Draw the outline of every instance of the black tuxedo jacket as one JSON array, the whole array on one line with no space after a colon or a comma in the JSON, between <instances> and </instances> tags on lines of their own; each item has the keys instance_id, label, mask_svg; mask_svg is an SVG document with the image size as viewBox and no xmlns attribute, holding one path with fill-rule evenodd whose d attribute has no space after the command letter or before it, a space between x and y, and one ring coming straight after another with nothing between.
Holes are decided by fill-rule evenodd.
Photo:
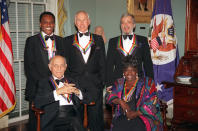
<instances>
[{"instance_id":1,"label":"black tuxedo jacket","mask_svg":"<svg viewBox=\"0 0 198 131\"><path fill-rule=\"evenodd\" d=\"M38 80L44 77L50 76L51 74L48 67L49 60L48 59L48 54L47 50L45 50L39 35L40 35L40 33L33 36L27 38L25 47L24 56L24 64L25 74L27 79L26 84L25 96L26 100L30 101L31 102L33 100L35 93L36 84ZM56 50L55 55L60 55L64 56L63 43L63 38L59 37L60 36L55 36L56 46Z\"/></svg>"},{"instance_id":2,"label":"black tuxedo jacket","mask_svg":"<svg viewBox=\"0 0 198 131\"><path fill-rule=\"evenodd\" d=\"M34 102L36 108L39 108L44 110L44 114L41 117L41 130L48 131L53 131L55 122L55 119L58 114L59 108L59 101L55 101L53 93L54 89L55 90L53 86L52 82L51 82L49 77L42 79L38 81L38 85L36 89L36 93L35 97ZM80 101L78 97L73 94L72 95L72 101L74 105L74 108L78 113L78 109L80 105ZM72 79L67 77L68 82L70 83L74 83L79 90L78 82L77 84L73 79ZM79 113L78 116L80 119ZM83 91L81 91L83 95Z\"/></svg>"},{"instance_id":3,"label":"black tuxedo jacket","mask_svg":"<svg viewBox=\"0 0 198 131\"><path fill-rule=\"evenodd\" d=\"M87 63L85 63L82 55L79 49L73 45L75 36L77 39L77 34L66 37L64 43L67 61L67 68L66 75L68 75L74 79L78 81L80 87L84 89L89 95L84 97L84 101L86 102L95 101L100 97L101 97L101 91L103 90L105 78L105 52L104 43L102 37L99 36L94 34L90 34L93 36L93 40L94 44L91 47L91 49L89 57Z\"/></svg>"},{"instance_id":4,"label":"black tuxedo jacket","mask_svg":"<svg viewBox=\"0 0 198 131\"><path fill-rule=\"evenodd\" d=\"M123 75L123 70L122 59L125 57L118 48L119 48L118 46L119 38L121 37L121 40L122 40L122 36L118 36L109 40L109 42L107 54L107 75L106 79L107 79L106 85L109 86L113 84L115 80L122 77ZM136 41L137 47L131 55L133 55L137 57L139 65L138 66L138 73L139 77L140 77L144 76L144 72L147 77L154 77L153 72L153 66L151 58L150 51L147 38L142 36L136 35ZM123 48L123 46L122 41L121 42Z\"/></svg>"}]
</instances>

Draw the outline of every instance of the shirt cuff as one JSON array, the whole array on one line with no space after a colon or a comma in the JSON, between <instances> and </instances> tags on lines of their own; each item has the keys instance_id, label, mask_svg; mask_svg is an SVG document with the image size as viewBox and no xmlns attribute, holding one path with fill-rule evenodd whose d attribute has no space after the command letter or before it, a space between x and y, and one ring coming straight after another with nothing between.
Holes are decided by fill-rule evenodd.
<instances>
[{"instance_id":1,"label":"shirt cuff","mask_svg":"<svg viewBox=\"0 0 198 131\"><path fill-rule=\"evenodd\" d=\"M59 99L58 95L55 89L53 92L53 93L55 101L58 101Z\"/></svg>"},{"instance_id":2,"label":"shirt cuff","mask_svg":"<svg viewBox=\"0 0 198 131\"><path fill-rule=\"evenodd\" d=\"M81 101L83 98L82 92L79 90L79 95L77 95Z\"/></svg>"}]
</instances>

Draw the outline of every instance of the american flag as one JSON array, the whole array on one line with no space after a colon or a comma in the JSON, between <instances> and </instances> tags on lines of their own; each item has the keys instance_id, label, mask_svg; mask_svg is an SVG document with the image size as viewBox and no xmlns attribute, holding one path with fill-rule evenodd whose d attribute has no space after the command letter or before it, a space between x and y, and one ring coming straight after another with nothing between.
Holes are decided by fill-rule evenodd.
<instances>
[{"instance_id":1,"label":"american flag","mask_svg":"<svg viewBox=\"0 0 198 131\"><path fill-rule=\"evenodd\" d=\"M0 31L0 118L7 114L8 113L12 110L13 110L16 104L15 97L16 91L14 75L13 68L13 59L12 44L10 36L9 28L8 15L7 9L6 0L0 0L0 26L1 24Z\"/></svg>"},{"instance_id":2,"label":"american flag","mask_svg":"<svg viewBox=\"0 0 198 131\"><path fill-rule=\"evenodd\" d=\"M153 40L152 38L150 45L153 50L156 50L159 46L159 44L156 38L154 38Z\"/></svg>"},{"instance_id":3,"label":"american flag","mask_svg":"<svg viewBox=\"0 0 198 131\"><path fill-rule=\"evenodd\" d=\"M155 38L151 40L151 41L150 45L153 50L159 49L158 48L160 44L161 46L161 41L159 36Z\"/></svg>"}]
</instances>

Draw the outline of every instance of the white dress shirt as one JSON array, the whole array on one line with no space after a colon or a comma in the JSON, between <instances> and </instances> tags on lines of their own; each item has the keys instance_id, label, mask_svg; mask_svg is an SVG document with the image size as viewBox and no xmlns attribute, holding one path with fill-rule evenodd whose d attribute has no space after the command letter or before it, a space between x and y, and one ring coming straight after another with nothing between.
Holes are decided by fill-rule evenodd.
<instances>
[{"instance_id":1,"label":"white dress shirt","mask_svg":"<svg viewBox=\"0 0 198 131\"><path fill-rule=\"evenodd\" d=\"M82 48L85 48L88 43L89 43L90 39L90 35L88 36L86 36L84 35L80 37L78 32L78 39L79 43ZM89 57L91 49L91 47L90 47L85 54L82 52L81 53L85 62L86 64ZM80 33L82 33L81 31Z\"/></svg>"},{"instance_id":2,"label":"white dress shirt","mask_svg":"<svg viewBox=\"0 0 198 131\"><path fill-rule=\"evenodd\" d=\"M122 37L123 44L123 48L128 54L130 50L130 48L131 48L133 43L131 43L135 40L133 40L134 38L133 36L131 40L127 37L124 41L123 35ZM131 35L135 36L133 34L133 33Z\"/></svg>"},{"instance_id":3,"label":"white dress shirt","mask_svg":"<svg viewBox=\"0 0 198 131\"><path fill-rule=\"evenodd\" d=\"M52 45L53 41L50 39L49 38L46 42L48 49L47 48L48 52L48 56L50 56L47 58L51 59L53 57L53 53L54 53L52 49L53 48ZM48 35L42 31L42 34L45 40L45 36ZM52 36L54 34L52 33L50 36Z\"/></svg>"},{"instance_id":4,"label":"white dress shirt","mask_svg":"<svg viewBox=\"0 0 198 131\"><path fill-rule=\"evenodd\" d=\"M63 95L58 95L55 89L53 92L53 93L55 100L55 101L59 101L59 104L60 106L65 105L73 105L72 99L69 103L67 100L68 99L64 99L68 97L68 94L64 94L65 97L61 96ZM79 95L77 95L81 101L83 98L82 93L79 89L80 94L79 92ZM58 88L60 88L64 86L64 83L63 82L59 82ZM59 79L57 78L53 76L54 80Z\"/></svg>"}]
</instances>

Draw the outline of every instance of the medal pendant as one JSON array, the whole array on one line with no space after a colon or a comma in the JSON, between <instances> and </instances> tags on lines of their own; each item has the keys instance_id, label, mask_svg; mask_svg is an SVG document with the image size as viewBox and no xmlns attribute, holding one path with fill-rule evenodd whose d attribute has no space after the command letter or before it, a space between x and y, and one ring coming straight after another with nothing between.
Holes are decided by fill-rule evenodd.
<instances>
[{"instance_id":1,"label":"medal pendant","mask_svg":"<svg viewBox=\"0 0 198 131\"><path fill-rule=\"evenodd\" d=\"M84 55L86 53L84 48L83 51Z\"/></svg>"},{"instance_id":2,"label":"medal pendant","mask_svg":"<svg viewBox=\"0 0 198 131\"><path fill-rule=\"evenodd\" d=\"M44 50L48 50L49 47L44 47Z\"/></svg>"}]
</instances>

